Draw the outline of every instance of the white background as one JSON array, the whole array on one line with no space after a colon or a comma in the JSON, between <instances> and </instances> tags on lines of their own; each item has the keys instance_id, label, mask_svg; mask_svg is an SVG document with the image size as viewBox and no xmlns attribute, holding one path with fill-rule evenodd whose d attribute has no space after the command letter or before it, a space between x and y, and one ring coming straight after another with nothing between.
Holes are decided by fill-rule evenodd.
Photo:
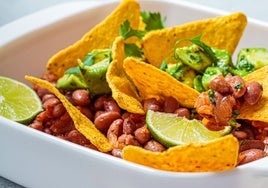
<instances>
[{"instance_id":1,"label":"white background","mask_svg":"<svg viewBox=\"0 0 268 188\"><path fill-rule=\"evenodd\" d=\"M33 12L52 6L57 4L69 2L74 2L78 0L0 0L0 26L4 25L21 17L32 13ZM184 0L186 1L193 2L211 7L228 11L232 12L235 11L242 11L247 14L247 16L255 18L264 21L268 21L268 0ZM91 0L79 0L82 1L93 1ZM110 1L108 0L96 0L99 1Z\"/></svg>"}]
</instances>

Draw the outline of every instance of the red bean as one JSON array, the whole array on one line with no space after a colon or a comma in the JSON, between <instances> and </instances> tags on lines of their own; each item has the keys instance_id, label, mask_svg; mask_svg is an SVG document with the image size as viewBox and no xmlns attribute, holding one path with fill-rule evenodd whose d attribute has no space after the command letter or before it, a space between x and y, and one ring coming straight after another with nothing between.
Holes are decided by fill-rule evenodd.
<instances>
[{"instance_id":1,"label":"red bean","mask_svg":"<svg viewBox=\"0 0 268 188\"><path fill-rule=\"evenodd\" d=\"M229 120L231 119L232 115L232 111L233 107L236 103L236 102L235 98L231 95L226 95L228 96L224 96L219 102L216 102L216 105L214 111L214 116L216 123L222 126L226 126L229 125Z\"/></svg>"},{"instance_id":2,"label":"red bean","mask_svg":"<svg viewBox=\"0 0 268 188\"><path fill-rule=\"evenodd\" d=\"M235 130L231 133L238 139L241 140L248 138L248 136L247 132L243 131L239 131Z\"/></svg>"},{"instance_id":3,"label":"red bean","mask_svg":"<svg viewBox=\"0 0 268 188\"><path fill-rule=\"evenodd\" d=\"M129 117L130 117L130 119L134 121L136 126L136 129L141 127L145 125L145 119L146 115L144 114L137 114L131 113Z\"/></svg>"},{"instance_id":4,"label":"red bean","mask_svg":"<svg viewBox=\"0 0 268 188\"><path fill-rule=\"evenodd\" d=\"M43 111L37 115L35 119L36 121L43 122L49 118L47 115L47 112L45 111Z\"/></svg>"},{"instance_id":5,"label":"red bean","mask_svg":"<svg viewBox=\"0 0 268 188\"><path fill-rule=\"evenodd\" d=\"M227 81L225 80L223 76L219 76L215 78L210 82L209 88L218 92L223 93L221 94L230 93L231 91L231 87Z\"/></svg>"},{"instance_id":6,"label":"red bean","mask_svg":"<svg viewBox=\"0 0 268 188\"><path fill-rule=\"evenodd\" d=\"M109 127L113 121L120 118L122 116L117 112L103 112L105 113L101 113L99 116L98 115L94 121L94 123L97 129L101 130L99 131L104 131L104 132L108 130Z\"/></svg>"},{"instance_id":7,"label":"red bean","mask_svg":"<svg viewBox=\"0 0 268 188\"><path fill-rule=\"evenodd\" d=\"M121 113L121 109L120 108L116 102L115 100L107 100L106 102L105 100L103 106L104 104L104 110L107 111L112 111L116 112Z\"/></svg>"},{"instance_id":8,"label":"red bean","mask_svg":"<svg viewBox=\"0 0 268 188\"><path fill-rule=\"evenodd\" d=\"M73 130L69 132L66 137L67 139L68 140L74 143L76 143L80 145L83 145L87 143L90 144L90 143L80 132L76 130Z\"/></svg>"},{"instance_id":9,"label":"red bean","mask_svg":"<svg viewBox=\"0 0 268 188\"><path fill-rule=\"evenodd\" d=\"M165 99L163 108L164 112L169 113L173 113L179 106L178 102L175 98L171 97L166 97Z\"/></svg>"},{"instance_id":10,"label":"red bean","mask_svg":"<svg viewBox=\"0 0 268 188\"><path fill-rule=\"evenodd\" d=\"M46 100L43 104L43 106L46 110L50 110L54 108L54 106L60 103L59 99L55 98L50 98Z\"/></svg>"},{"instance_id":11,"label":"red bean","mask_svg":"<svg viewBox=\"0 0 268 188\"><path fill-rule=\"evenodd\" d=\"M181 117L186 117L184 118L190 119L190 111L186 108L179 108L175 110L174 113Z\"/></svg>"},{"instance_id":12,"label":"red bean","mask_svg":"<svg viewBox=\"0 0 268 188\"><path fill-rule=\"evenodd\" d=\"M118 137L119 136L122 134L123 126L123 120L121 119L117 119L113 121L110 126L107 132L107 135L112 134Z\"/></svg>"},{"instance_id":13,"label":"red bean","mask_svg":"<svg viewBox=\"0 0 268 188\"><path fill-rule=\"evenodd\" d=\"M130 118L126 118L125 120L124 118L123 125L123 133L127 134L131 134L134 133L135 129L136 131L136 126L134 120L133 122Z\"/></svg>"},{"instance_id":14,"label":"red bean","mask_svg":"<svg viewBox=\"0 0 268 188\"><path fill-rule=\"evenodd\" d=\"M144 144L149 141L151 136L150 132L146 126L142 126L144 127L141 127L137 129L136 130L134 133L136 139L138 140L140 144Z\"/></svg>"},{"instance_id":15,"label":"red bean","mask_svg":"<svg viewBox=\"0 0 268 188\"><path fill-rule=\"evenodd\" d=\"M120 158L122 158L122 149L118 149L116 148L112 150L111 153L113 156Z\"/></svg>"},{"instance_id":16,"label":"red bean","mask_svg":"<svg viewBox=\"0 0 268 188\"><path fill-rule=\"evenodd\" d=\"M127 112L123 112L122 115L122 119L126 119L126 118L130 117L131 113L126 111Z\"/></svg>"},{"instance_id":17,"label":"red bean","mask_svg":"<svg viewBox=\"0 0 268 188\"><path fill-rule=\"evenodd\" d=\"M66 110L62 103L60 103L54 106L52 114L53 118L57 118L63 115L66 111Z\"/></svg>"},{"instance_id":18,"label":"red bean","mask_svg":"<svg viewBox=\"0 0 268 188\"><path fill-rule=\"evenodd\" d=\"M36 92L39 97L42 98L44 95L49 94L51 93L46 89L40 87L36 85L35 84L33 89L36 91Z\"/></svg>"},{"instance_id":19,"label":"red bean","mask_svg":"<svg viewBox=\"0 0 268 188\"><path fill-rule=\"evenodd\" d=\"M68 122L72 122L72 120L68 112L67 111L58 119L61 121Z\"/></svg>"},{"instance_id":20,"label":"red bean","mask_svg":"<svg viewBox=\"0 0 268 188\"><path fill-rule=\"evenodd\" d=\"M50 98L46 100L43 104L43 106L46 112L47 117L53 118L54 117L53 110L54 112L54 107L59 104L60 104L62 103L58 100L60 99L54 98Z\"/></svg>"},{"instance_id":21,"label":"red bean","mask_svg":"<svg viewBox=\"0 0 268 188\"><path fill-rule=\"evenodd\" d=\"M245 82L241 77L237 76L229 76L229 75L225 77L226 81L230 84L232 92L232 95L236 98L242 97L245 94L246 90L246 86Z\"/></svg>"},{"instance_id":22,"label":"red bean","mask_svg":"<svg viewBox=\"0 0 268 188\"><path fill-rule=\"evenodd\" d=\"M244 139L246 140L241 140L240 143L239 151L241 152L249 149L255 149L253 148L257 149L264 150L265 146L264 142L260 140L252 140Z\"/></svg>"},{"instance_id":23,"label":"red bean","mask_svg":"<svg viewBox=\"0 0 268 188\"><path fill-rule=\"evenodd\" d=\"M99 110L101 111L96 111L94 116L94 120L100 115L106 111L103 111Z\"/></svg>"},{"instance_id":24,"label":"red bean","mask_svg":"<svg viewBox=\"0 0 268 188\"><path fill-rule=\"evenodd\" d=\"M246 92L243 97L246 102L251 105L255 105L260 99L262 95L263 89L261 85L257 82L253 81L255 82L251 82L247 84L246 88Z\"/></svg>"},{"instance_id":25,"label":"red bean","mask_svg":"<svg viewBox=\"0 0 268 188\"><path fill-rule=\"evenodd\" d=\"M110 126L107 132L107 138L109 142L113 147L113 148L117 148L118 146L118 141L117 143L118 137L122 134L123 124L123 120L121 119L117 119L113 121Z\"/></svg>"},{"instance_id":26,"label":"red bean","mask_svg":"<svg viewBox=\"0 0 268 188\"><path fill-rule=\"evenodd\" d=\"M120 149L124 149L122 148L128 145L131 145L140 146L139 142L135 139L133 135L129 134L122 134L122 135L118 137L118 148Z\"/></svg>"},{"instance_id":27,"label":"red bean","mask_svg":"<svg viewBox=\"0 0 268 188\"><path fill-rule=\"evenodd\" d=\"M145 144L144 149L145 149L156 152L161 152L167 149L163 146L163 145L158 142L154 140L151 140L149 141Z\"/></svg>"},{"instance_id":28,"label":"red bean","mask_svg":"<svg viewBox=\"0 0 268 188\"><path fill-rule=\"evenodd\" d=\"M75 103L80 106L84 106L89 105L91 100L90 95L88 91L83 89L79 89L75 90L72 94L72 98Z\"/></svg>"},{"instance_id":29,"label":"red bean","mask_svg":"<svg viewBox=\"0 0 268 188\"><path fill-rule=\"evenodd\" d=\"M41 122L35 121L33 123L29 124L29 128L30 127L37 130L42 131L43 131L44 128Z\"/></svg>"},{"instance_id":30,"label":"red bean","mask_svg":"<svg viewBox=\"0 0 268 188\"><path fill-rule=\"evenodd\" d=\"M45 94L42 98L42 103L43 103L47 100L51 98L56 98L54 94L48 93L49 94Z\"/></svg>"},{"instance_id":31,"label":"red bean","mask_svg":"<svg viewBox=\"0 0 268 188\"><path fill-rule=\"evenodd\" d=\"M149 110L158 111L162 110L161 109L161 105L160 102L155 99L156 98L150 98L152 99L147 99L143 101L143 107L145 112Z\"/></svg>"},{"instance_id":32,"label":"red bean","mask_svg":"<svg viewBox=\"0 0 268 188\"><path fill-rule=\"evenodd\" d=\"M83 114L89 119L93 121L93 115L91 109L90 109L86 107L81 106L77 106L77 107L82 114Z\"/></svg>"},{"instance_id":33,"label":"red bean","mask_svg":"<svg viewBox=\"0 0 268 188\"><path fill-rule=\"evenodd\" d=\"M100 96L95 100L93 105L95 110L97 111L98 110L104 110L104 101L105 101L109 98L106 96Z\"/></svg>"},{"instance_id":34,"label":"red bean","mask_svg":"<svg viewBox=\"0 0 268 188\"><path fill-rule=\"evenodd\" d=\"M263 150L257 149L250 149L243 151L240 153L239 152L238 163L240 165L245 164L262 158L266 156L266 154Z\"/></svg>"}]
</instances>

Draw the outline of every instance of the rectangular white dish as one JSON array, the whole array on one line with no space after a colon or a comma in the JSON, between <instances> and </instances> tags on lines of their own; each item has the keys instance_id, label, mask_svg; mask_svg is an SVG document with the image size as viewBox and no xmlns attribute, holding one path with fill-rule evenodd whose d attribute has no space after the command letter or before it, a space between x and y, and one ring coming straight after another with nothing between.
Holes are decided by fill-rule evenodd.
<instances>
[{"instance_id":1,"label":"rectangular white dish","mask_svg":"<svg viewBox=\"0 0 268 188\"><path fill-rule=\"evenodd\" d=\"M233 170L219 173L179 173L160 171L135 164L62 140L0 117L0 175L26 187L118 187L152 187L156 188L169 187L204 187L208 188L217 187L241 188L254 187L266 187L268 183L268 157L239 167ZM24 75L28 74L39 77L44 72L47 61L53 54L77 40L87 31L102 20L118 5L118 1L102 3L94 2L86 2L65 4L41 11L0 28L0 75L11 77L29 84L24 79ZM139 1L143 10L158 11L167 18L167 26L171 26L227 13L182 1L170 0L163 1L153 0ZM245 47L268 47L268 24L250 19L238 48Z\"/></svg>"}]
</instances>

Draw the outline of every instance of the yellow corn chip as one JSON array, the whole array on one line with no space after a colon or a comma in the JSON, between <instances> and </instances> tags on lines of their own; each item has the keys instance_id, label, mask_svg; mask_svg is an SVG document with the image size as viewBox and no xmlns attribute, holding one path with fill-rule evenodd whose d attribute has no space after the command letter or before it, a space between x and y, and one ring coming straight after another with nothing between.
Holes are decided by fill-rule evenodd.
<instances>
[{"instance_id":1,"label":"yellow corn chip","mask_svg":"<svg viewBox=\"0 0 268 188\"><path fill-rule=\"evenodd\" d=\"M174 46L176 42L181 39L190 39L197 36L197 35L202 34L202 41L211 46L220 49L225 49L232 53L233 53L242 35L247 22L246 16L239 12L230 15L224 16L219 16L215 18L206 19L192 22L177 26L160 30L152 31L147 34L143 39L142 44L142 49L143 47L145 57L148 59L148 62L158 67L160 66L162 62L165 58L173 56Z\"/></svg>"},{"instance_id":2,"label":"yellow corn chip","mask_svg":"<svg viewBox=\"0 0 268 188\"><path fill-rule=\"evenodd\" d=\"M124 60L124 68L126 73L130 77L134 84L137 88L142 99L146 99L153 98L159 99L160 96L167 97L171 96L175 98L179 103L182 106L190 108L193 108L195 102L199 95L199 92L188 86L180 82L173 77L167 73L153 66L153 65L142 62L132 57L129 57Z\"/></svg>"},{"instance_id":3,"label":"yellow corn chip","mask_svg":"<svg viewBox=\"0 0 268 188\"><path fill-rule=\"evenodd\" d=\"M121 108L128 111L129 112L135 113L144 114L143 108L141 104L140 99L137 92L135 87L131 81L128 78L123 68L123 62L125 58L124 43L124 39L121 37L117 37L113 44L112 51L113 60L110 65L107 71L106 78L110 88L111 88L112 92L112 96L116 101Z\"/></svg>"},{"instance_id":4,"label":"yellow corn chip","mask_svg":"<svg viewBox=\"0 0 268 188\"><path fill-rule=\"evenodd\" d=\"M227 170L236 167L238 158L239 144L237 139L232 135L228 135L209 142L197 144L192 144L181 146L176 146L169 149L163 152L154 152L135 146L127 146L123 149L122 154L123 159L140 164L154 168L164 170L170 171L185 172L207 172Z\"/></svg>"},{"instance_id":5,"label":"yellow corn chip","mask_svg":"<svg viewBox=\"0 0 268 188\"><path fill-rule=\"evenodd\" d=\"M248 120L257 121L268 122L268 65L265 66L243 77L243 79L247 82L255 81L259 82L262 86L263 88L263 92L261 100L255 105L252 106L246 103L243 104L240 110L240 114L238 115L237 119L244 119Z\"/></svg>"},{"instance_id":6,"label":"yellow corn chip","mask_svg":"<svg viewBox=\"0 0 268 188\"><path fill-rule=\"evenodd\" d=\"M25 79L35 84L48 90L56 96L62 103L71 117L74 122L75 126L76 129L88 139L91 143L97 147L100 151L105 152L112 150L112 147L105 136L101 133L89 119L84 115L74 106L67 100L65 96L60 93L52 84L45 80L25 75Z\"/></svg>"},{"instance_id":7,"label":"yellow corn chip","mask_svg":"<svg viewBox=\"0 0 268 188\"><path fill-rule=\"evenodd\" d=\"M97 25L87 33L78 41L72 45L60 51L49 59L47 66L47 70L55 74L58 78L61 77L68 68L73 67L77 65L77 59L83 59L86 55L86 54L90 52L94 49L98 49L109 48L114 40L119 34L119 30L120 26L124 21L128 20L132 28L138 29L140 24L140 8L138 3L134 0L123 0L117 8L103 21Z\"/></svg>"}]
</instances>

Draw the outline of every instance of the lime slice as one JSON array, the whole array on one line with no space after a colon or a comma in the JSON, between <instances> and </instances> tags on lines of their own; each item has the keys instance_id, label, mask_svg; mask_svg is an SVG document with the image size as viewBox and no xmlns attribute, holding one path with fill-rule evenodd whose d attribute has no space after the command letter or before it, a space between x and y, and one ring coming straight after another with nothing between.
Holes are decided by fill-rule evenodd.
<instances>
[{"instance_id":1,"label":"lime slice","mask_svg":"<svg viewBox=\"0 0 268 188\"><path fill-rule=\"evenodd\" d=\"M0 116L2 116L9 119L20 123L27 124L40 112L42 111L42 104L39 98L33 89L26 85L13 79L1 76L0 77Z\"/></svg>"},{"instance_id":2,"label":"lime slice","mask_svg":"<svg viewBox=\"0 0 268 188\"><path fill-rule=\"evenodd\" d=\"M218 131L212 131L206 128L200 121L196 120L190 120L183 117L180 117L175 114L169 113L157 112L151 111L153 110L148 110L146 117L146 122L147 126L151 133L154 138L162 144L167 147L178 145L182 145L192 143L197 143L206 142L218 138L227 134L231 132L231 127L229 126L222 130Z\"/></svg>"}]
</instances>

